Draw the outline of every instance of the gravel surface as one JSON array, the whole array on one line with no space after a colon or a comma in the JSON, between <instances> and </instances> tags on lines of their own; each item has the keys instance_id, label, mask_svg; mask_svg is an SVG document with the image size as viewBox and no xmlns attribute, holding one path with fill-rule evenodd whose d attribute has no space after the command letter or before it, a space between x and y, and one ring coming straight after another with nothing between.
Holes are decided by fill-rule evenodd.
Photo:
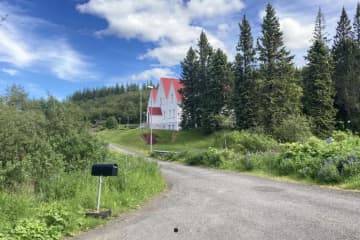
<instances>
[{"instance_id":1,"label":"gravel surface","mask_svg":"<svg viewBox=\"0 0 360 240\"><path fill-rule=\"evenodd\" d=\"M148 203L141 209L109 222L104 226L82 234L72 239L81 240L108 240L112 239L147 240L162 240L181 239L186 240L235 239L272 239L276 240L285 239L291 240L300 239L332 240L360 239L360 193L334 190L312 186L275 181L247 175L181 165L175 163L159 162L162 172L169 184L169 189L158 198ZM115 145L110 146L114 149L121 149ZM130 154L130 150L121 148Z\"/></svg>"}]
</instances>

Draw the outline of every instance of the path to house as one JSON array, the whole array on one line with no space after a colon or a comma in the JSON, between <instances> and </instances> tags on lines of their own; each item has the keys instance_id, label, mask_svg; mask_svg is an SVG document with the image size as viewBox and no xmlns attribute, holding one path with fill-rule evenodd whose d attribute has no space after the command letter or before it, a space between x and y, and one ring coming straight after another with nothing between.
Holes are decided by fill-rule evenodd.
<instances>
[{"instance_id":1,"label":"path to house","mask_svg":"<svg viewBox=\"0 0 360 240\"><path fill-rule=\"evenodd\" d=\"M215 170L184 166L179 164L164 162L159 162L163 173L170 185L168 191L139 210L112 221L102 227L83 234L73 239L80 240L101 240L116 239L161 240L182 239L186 240L233 239L272 239L276 240L285 239L302 239L331 240L360 239L360 193L333 190L312 186L282 182L278 182L247 175L231 173ZM130 150L111 145L111 148L132 153ZM178 233L174 232L174 228L178 228Z\"/></svg>"}]
</instances>

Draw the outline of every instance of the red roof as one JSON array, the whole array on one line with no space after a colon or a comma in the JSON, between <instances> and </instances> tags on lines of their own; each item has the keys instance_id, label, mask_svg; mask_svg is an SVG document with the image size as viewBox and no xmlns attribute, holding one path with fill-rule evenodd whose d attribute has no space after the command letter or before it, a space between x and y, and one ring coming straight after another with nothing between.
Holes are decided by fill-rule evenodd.
<instances>
[{"instance_id":1,"label":"red roof","mask_svg":"<svg viewBox=\"0 0 360 240\"><path fill-rule=\"evenodd\" d=\"M148 110L151 115L162 115L162 112L160 107L149 107Z\"/></svg>"},{"instance_id":2,"label":"red roof","mask_svg":"<svg viewBox=\"0 0 360 240\"><path fill-rule=\"evenodd\" d=\"M153 99L153 101L156 101L157 93L158 95L158 90L156 89L152 89L151 91L151 95Z\"/></svg>"},{"instance_id":3,"label":"red roof","mask_svg":"<svg viewBox=\"0 0 360 240\"><path fill-rule=\"evenodd\" d=\"M179 92L180 89L183 88L183 85L181 84L179 79L173 78L162 78L160 79L163 86L166 98L168 98L169 93L171 84L173 84L175 92L176 92L176 98L178 102L180 102L182 101L182 97L180 93Z\"/></svg>"}]
</instances>

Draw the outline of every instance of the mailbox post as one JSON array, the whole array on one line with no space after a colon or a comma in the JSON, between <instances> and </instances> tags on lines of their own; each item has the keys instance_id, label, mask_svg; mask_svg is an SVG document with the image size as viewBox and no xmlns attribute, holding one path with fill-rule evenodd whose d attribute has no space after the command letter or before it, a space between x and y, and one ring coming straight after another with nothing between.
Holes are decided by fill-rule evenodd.
<instances>
[{"instance_id":1,"label":"mailbox post","mask_svg":"<svg viewBox=\"0 0 360 240\"><path fill-rule=\"evenodd\" d=\"M117 176L118 172L118 165L114 163L97 163L92 166L91 173L92 176L99 176L98 189L97 201L97 205L96 212L88 212L87 214L88 216L101 217L106 217L111 215L111 211L109 210L102 212L101 213L100 207L101 197L101 193L103 177L106 176Z\"/></svg>"}]
</instances>

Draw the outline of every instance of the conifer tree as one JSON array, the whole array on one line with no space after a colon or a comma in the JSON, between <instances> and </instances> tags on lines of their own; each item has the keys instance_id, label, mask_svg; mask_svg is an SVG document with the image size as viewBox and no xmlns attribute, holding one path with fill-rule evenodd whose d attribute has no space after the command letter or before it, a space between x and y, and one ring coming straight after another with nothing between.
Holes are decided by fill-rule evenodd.
<instances>
[{"instance_id":1,"label":"conifer tree","mask_svg":"<svg viewBox=\"0 0 360 240\"><path fill-rule=\"evenodd\" d=\"M199 104L199 89L196 88L198 79L198 59L195 51L190 47L184 60L181 64L182 70L181 77L181 81L184 87L181 92L183 98L182 105L182 118L181 127L184 129L190 129L196 127L197 117L196 112L196 108Z\"/></svg>"},{"instance_id":2,"label":"conifer tree","mask_svg":"<svg viewBox=\"0 0 360 240\"><path fill-rule=\"evenodd\" d=\"M359 127L355 124L358 118L359 90L359 63L357 47L355 43L350 21L344 8L343 8L339 22L337 27L332 50L332 54L334 63L334 68L333 79L335 83L336 94L335 97L335 105L338 110L337 119L338 120L343 123L345 128L351 128L354 130Z\"/></svg>"},{"instance_id":3,"label":"conifer tree","mask_svg":"<svg viewBox=\"0 0 360 240\"><path fill-rule=\"evenodd\" d=\"M307 63L306 67L304 69L304 94L303 98L304 102L304 112L309 116L310 116L314 124L314 133L321 137L327 137L334 130L335 122L335 114L336 112L334 106L334 85L331 77L332 65L330 51L326 45L325 26L324 18L320 8L316 18L314 35L313 39L313 43L308 52L306 57Z\"/></svg>"},{"instance_id":4,"label":"conifer tree","mask_svg":"<svg viewBox=\"0 0 360 240\"><path fill-rule=\"evenodd\" d=\"M227 61L227 58L223 51L217 48L216 52L211 55L210 61L208 67L208 79L206 85L206 90L204 93L203 98L204 102L203 109L202 128L207 132L211 132L220 128L217 116L221 113L226 104L228 98L230 94L229 89L230 91L231 80L229 74L231 70Z\"/></svg>"},{"instance_id":5,"label":"conifer tree","mask_svg":"<svg viewBox=\"0 0 360 240\"><path fill-rule=\"evenodd\" d=\"M358 2L357 5L356 11L354 19L353 29L354 29L355 40L358 44L359 46L360 44L360 2Z\"/></svg>"},{"instance_id":6,"label":"conifer tree","mask_svg":"<svg viewBox=\"0 0 360 240\"><path fill-rule=\"evenodd\" d=\"M273 127L280 123L291 114L296 114L300 112L301 105L300 100L302 93L301 87L296 82L294 76L293 57L286 49L283 42L283 35L280 29L280 25L275 10L269 3L266 8L266 14L263 20L262 27L262 35L258 40L258 46L260 66L260 73L264 83L262 94L263 103L261 103L263 115L262 117L265 130L271 131Z\"/></svg>"},{"instance_id":7,"label":"conifer tree","mask_svg":"<svg viewBox=\"0 0 360 240\"><path fill-rule=\"evenodd\" d=\"M234 105L236 120L236 124L239 129L248 129L257 125L256 122L255 78L254 80L255 49L253 47L253 38L251 32L251 27L244 14L241 24L239 24L240 31L240 35L237 47L237 53L235 57L234 70L235 80L234 101Z\"/></svg>"},{"instance_id":8,"label":"conifer tree","mask_svg":"<svg viewBox=\"0 0 360 240\"><path fill-rule=\"evenodd\" d=\"M208 114L206 111L208 105L208 101L206 93L209 91L208 80L209 82L209 66L213 52L213 50L207 38L206 34L202 30L198 44L198 48L197 52L198 56L198 65L199 65L197 78L198 77L197 85L195 87L198 91L197 90L199 100L199 104L195 107L196 121L196 127L203 127L201 124L205 122L202 120L208 116Z\"/></svg>"}]
</instances>

